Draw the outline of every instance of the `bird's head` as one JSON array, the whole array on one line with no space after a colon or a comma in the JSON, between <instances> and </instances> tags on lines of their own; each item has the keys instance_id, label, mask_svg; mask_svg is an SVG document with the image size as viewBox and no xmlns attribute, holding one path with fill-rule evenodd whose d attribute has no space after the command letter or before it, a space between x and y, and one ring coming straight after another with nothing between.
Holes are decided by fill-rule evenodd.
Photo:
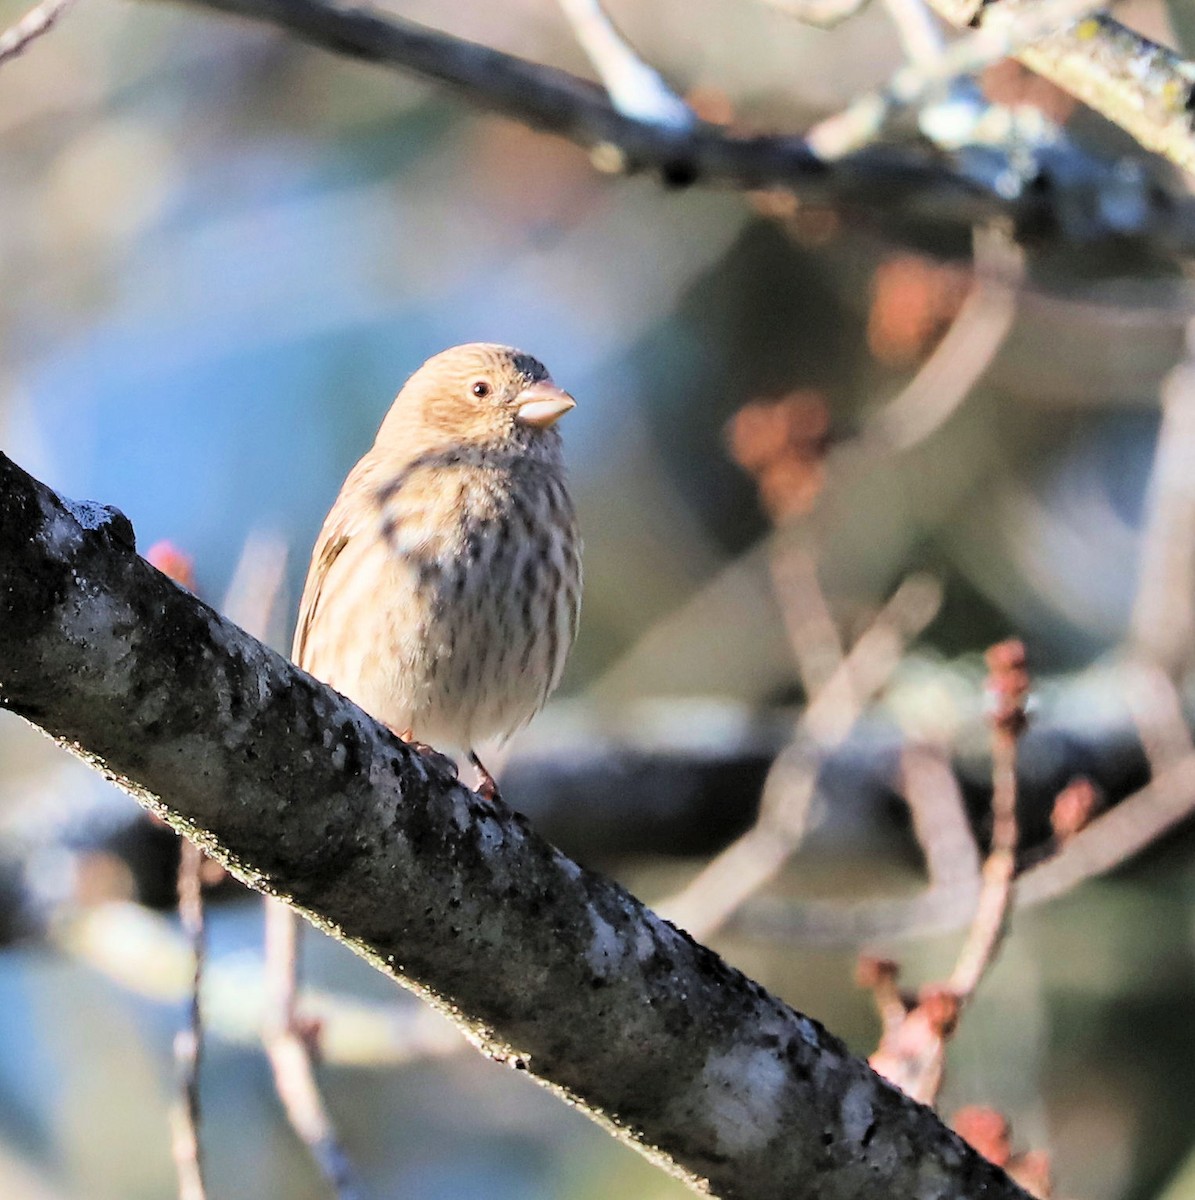
<instances>
[{"instance_id":1,"label":"bird's head","mask_svg":"<svg viewBox=\"0 0 1195 1200\"><path fill-rule=\"evenodd\" d=\"M558 451L559 436L554 427L557 420L576 405L574 399L554 384L544 366L536 358L508 346L473 342L448 349L429 359L411 376L396 399L379 432L378 445L392 444L410 449L413 443L435 445L471 445L528 451Z\"/></svg>"}]
</instances>

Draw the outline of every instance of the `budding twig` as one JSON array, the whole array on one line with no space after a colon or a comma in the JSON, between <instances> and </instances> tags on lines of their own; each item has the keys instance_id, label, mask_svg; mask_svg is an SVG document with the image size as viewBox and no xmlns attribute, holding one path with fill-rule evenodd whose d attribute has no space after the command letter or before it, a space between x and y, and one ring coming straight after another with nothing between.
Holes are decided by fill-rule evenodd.
<instances>
[{"instance_id":1,"label":"budding twig","mask_svg":"<svg viewBox=\"0 0 1195 1200\"><path fill-rule=\"evenodd\" d=\"M994 646L985 657L990 671L988 685L994 703L990 717L993 771L991 848L983 870L983 884L975 917L949 983L962 1004L971 997L993 960L1007 928L1019 835L1016 808L1016 764L1019 739L1027 724L1026 706L1029 684L1024 645L1014 640Z\"/></svg>"},{"instance_id":2,"label":"budding twig","mask_svg":"<svg viewBox=\"0 0 1195 1200\"><path fill-rule=\"evenodd\" d=\"M924 986L915 999L907 1000L896 987L899 968L895 963L867 958L860 960L858 981L873 991L883 1028L879 1046L869 1060L873 1068L915 1099L928 1104L935 1103L943 1078L946 1044L955 1031L963 1007L973 995L996 954L1007 927L1015 871L1018 836L1015 769L1018 743L1027 723L1026 707L1029 685L1024 646L1017 640L995 645L986 656L989 672L987 687L993 703L990 715L993 763L992 830L990 851L983 868L978 904L970 930L949 981ZM944 870L931 850L933 843L921 831L926 814L921 811L918 827L931 869L940 880ZM912 805L914 790L907 787Z\"/></svg>"}]
</instances>

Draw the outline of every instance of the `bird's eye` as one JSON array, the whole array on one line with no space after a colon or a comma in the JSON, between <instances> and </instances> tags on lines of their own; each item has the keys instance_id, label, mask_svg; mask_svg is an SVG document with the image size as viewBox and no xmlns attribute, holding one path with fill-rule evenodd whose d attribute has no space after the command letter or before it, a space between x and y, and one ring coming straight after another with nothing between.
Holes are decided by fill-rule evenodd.
<instances>
[{"instance_id":1,"label":"bird's eye","mask_svg":"<svg viewBox=\"0 0 1195 1200\"><path fill-rule=\"evenodd\" d=\"M472 383L471 391L473 395L478 398L484 398L490 395L492 389L489 383L483 380Z\"/></svg>"}]
</instances>

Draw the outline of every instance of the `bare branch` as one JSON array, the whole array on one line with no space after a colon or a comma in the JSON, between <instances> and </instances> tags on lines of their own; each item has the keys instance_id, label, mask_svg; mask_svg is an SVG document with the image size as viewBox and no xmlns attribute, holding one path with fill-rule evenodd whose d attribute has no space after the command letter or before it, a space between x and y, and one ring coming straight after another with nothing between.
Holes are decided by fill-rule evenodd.
<instances>
[{"instance_id":1,"label":"bare branch","mask_svg":"<svg viewBox=\"0 0 1195 1200\"><path fill-rule=\"evenodd\" d=\"M814 696L821 692L841 666L844 655L840 637L817 576L817 563L811 549L794 539L792 545L787 538L775 539L769 564L775 591L801 682L807 696Z\"/></svg>"},{"instance_id":2,"label":"bare branch","mask_svg":"<svg viewBox=\"0 0 1195 1200\"><path fill-rule=\"evenodd\" d=\"M743 903L773 879L802 842L822 756L845 740L867 701L887 682L908 644L934 618L941 598L937 583L924 577L914 577L902 584L799 718L792 745L779 755L765 783L758 817L754 826L709 862L682 891L658 905L656 910L696 936L707 936L721 926Z\"/></svg>"},{"instance_id":3,"label":"bare branch","mask_svg":"<svg viewBox=\"0 0 1195 1200\"><path fill-rule=\"evenodd\" d=\"M902 792L908 805L918 842L922 849L932 887L948 888L960 885L976 888L980 875L980 859L957 778L946 756L941 749L925 745L907 745L902 752L900 773Z\"/></svg>"},{"instance_id":4,"label":"bare branch","mask_svg":"<svg viewBox=\"0 0 1195 1200\"><path fill-rule=\"evenodd\" d=\"M1104 873L1129 860L1177 825L1195 815L1195 756L1187 756L1167 769L1149 784L1094 820L1088 827L1075 834L1058 854L1027 870L1017 881L1015 887L1017 904L1027 906L1044 902L1066 893L1084 881Z\"/></svg>"},{"instance_id":5,"label":"bare branch","mask_svg":"<svg viewBox=\"0 0 1195 1200\"><path fill-rule=\"evenodd\" d=\"M358 1200L362 1195L354 1169L329 1114L315 1078L310 1039L314 1036L315 1026L304 1027L296 1008L301 926L293 909L268 896L265 903L265 961L268 1004L263 1030L263 1039L273 1072L276 1089L290 1123L307 1148L338 1200Z\"/></svg>"},{"instance_id":6,"label":"bare branch","mask_svg":"<svg viewBox=\"0 0 1195 1200\"><path fill-rule=\"evenodd\" d=\"M913 63L930 63L940 56L944 48L945 40L940 27L923 0L885 0L885 8L898 33L906 58Z\"/></svg>"},{"instance_id":7,"label":"bare branch","mask_svg":"<svg viewBox=\"0 0 1195 1200\"><path fill-rule=\"evenodd\" d=\"M829 28L854 15L865 7L869 0L762 0L762 2L804 23L824 28Z\"/></svg>"},{"instance_id":8,"label":"bare branch","mask_svg":"<svg viewBox=\"0 0 1195 1200\"><path fill-rule=\"evenodd\" d=\"M288 553L285 541L277 536L258 531L247 537L224 597L221 610L228 618L261 640L271 644L275 626L281 623L285 615L283 596Z\"/></svg>"},{"instance_id":9,"label":"bare branch","mask_svg":"<svg viewBox=\"0 0 1195 1200\"><path fill-rule=\"evenodd\" d=\"M180 862L178 880L179 915L186 935L192 963L186 1024L176 1032L174 1043L174 1056L179 1075L180 1095L176 1103L172 1124L172 1150L179 1181L179 1200L205 1200L206 1194L204 1183L200 1139L199 1070L203 1048L203 1027L200 1004L200 991L205 959L205 939L201 876L203 853L196 844L184 838L180 843Z\"/></svg>"},{"instance_id":10,"label":"bare branch","mask_svg":"<svg viewBox=\"0 0 1195 1200\"><path fill-rule=\"evenodd\" d=\"M192 838L250 886L281 895L384 972L435 1003L488 1055L527 1072L693 1188L731 1199L771 1200L796 1194L908 1196L1023 1198L1021 1190L925 1111L890 1089L814 1022L792 1011L612 883L584 870L535 835L516 813L470 793L434 761L419 756L352 704L261 645L137 557L127 519L95 505L69 504L0 455L0 704L42 727Z\"/></svg>"},{"instance_id":11,"label":"bare branch","mask_svg":"<svg viewBox=\"0 0 1195 1200\"><path fill-rule=\"evenodd\" d=\"M735 934L773 940L788 940L798 944L858 946L948 932L966 927L975 911L980 889L976 885L962 884L947 888L934 888L909 899L886 897L850 905L827 901L795 902L756 897L729 923ZM1046 903L1129 860L1173 828L1195 816L1195 756L1188 756L1074 834L1058 853L1024 871L1014 883L1014 902L1019 909Z\"/></svg>"},{"instance_id":12,"label":"bare branch","mask_svg":"<svg viewBox=\"0 0 1195 1200\"><path fill-rule=\"evenodd\" d=\"M661 75L638 56L608 16L599 0L560 0L560 4L580 43L604 83L615 108L626 117L678 130L690 130L697 124L695 115L685 102L669 87Z\"/></svg>"},{"instance_id":13,"label":"bare branch","mask_svg":"<svg viewBox=\"0 0 1195 1200\"><path fill-rule=\"evenodd\" d=\"M979 901L971 927L950 979L949 988L960 1007L971 998L994 959L1007 930L1012 903L1012 885L1016 871L1019 836L1016 771L1019 741L1027 724L1026 709L1029 685L1024 645L1015 639L992 647L985 656L989 669L988 688L995 702L991 715L992 791L991 802L992 824L990 850L984 865Z\"/></svg>"},{"instance_id":14,"label":"bare branch","mask_svg":"<svg viewBox=\"0 0 1195 1200\"><path fill-rule=\"evenodd\" d=\"M961 405L992 362L1014 324L1026 256L1004 229L990 227L976 230L972 287L946 334L909 383L870 418L862 433L863 440L900 451L908 450L940 428Z\"/></svg>"},{"instance_id":15,"label":"bare branch","mask_svg":"<svg viewBox=\"0 0 1195 1200\"><path fill-rule=\"evenodd\" d=\"M1192 90L1195 85L1195 65L1101 13L1096 14L1023 47L1015 55L1024 65L1053 82L1126 131L1145 147L1189 170L1195 169L1195 131L1191 119ZM979 16L982 28L1000 12L1002 21L1032 20L1041 0L1002 0L986 5L980 0L928 0L934 9L949 22L963 28Z\"/></svg>"},{"instance_id":16,"label":"bare branch","mask_svg":"<svg viewBox=\"0 0 1195 1200\"><path fill-rule=\"evenodd\" d=\"M0 33L0 63L20 54L34 41L50 31L65 12L74 4L75 0L42 0L13 25Z\"/></svg>"},{"instance_id":17,"label":"bare branch","mask_svg":"<svg viewBox=\"0 0 1195 1200\"><path fill-rule=\"evenodd\" d=\"M1155 776L1191 753L1195 748L1183 708L1182 698L1172 678L1160 667L1147 659L1133 658L1123 664L1122 670L1125 677L1124 698L1135 723L1147 758Z\"/></svg>"},{"instance_id":18,"label":"bare branch","mask_svg":"<svg viewBox=\"0 0 1195 1200\"><path fill-rule=\"evenodd\" d=\"M920 53L898 70L883 89L858 97L843 111L822 121L808 133L809 143L822 158L835 159L856 151L876 137L896 111L922 104L957 79L971 75L1034 44L1061 27L1072 25L1101 5L1099 0L1036 0L1032 5L1012 10L1001 3L994 4L981 26L930 54L923 43ZM906 5L920 0L898 0Z\"/></svg>"},{"instance_id":19,"label":"bare branch","mask_svg":"<svg viewBox=\"0 0 1195 1200\"><path fill-rule=\"evenodd\" d=\"M1162 422L1158 436L1147 504L1138 589L1132 615L1131 638L1138 652L1176 678L1190 659L1195 633L1195 321L1187 330L1188 356L1171 371L1162 387Z\"/></svg>"},{"instance_id":20,"label":"bare branch","mask_svg":"<svg viewBox=\"0 0 1195 1200\"><path fill-rule=\"evenodd\" d=\"M950 220L970 226L998 213L1036 223L1051 217L1063 235L1070 231L1076 210L1086 213L1079 237L1135 232L1164 237L1172 245L1195 245L1195 204L1142 185L1138 207L1120 205L1114 215L1098 202L1102 189L1127 187L1123 171L1069 146L1065 154L1073 169L1050 174L1051 189L1022 188L1014 194L972 177L968 170L911 149L871 148L829 168L800 136L742 136L705 123L683 130L629 117L617 110L601 88L557 69L536 64L362 5L340 6L324 0L187 0L193 5L263 21L326 49L411 72L451 88L465 100L546 131L562 135L594 152L594 163L608 170L655 170L669 185L728 184L749 190L780 186L809 201L841 204L893 228L930 219L939 230ZM1090 203L1063 206L1062 198L1087 198Z\"/></svg>"}]
</instances>

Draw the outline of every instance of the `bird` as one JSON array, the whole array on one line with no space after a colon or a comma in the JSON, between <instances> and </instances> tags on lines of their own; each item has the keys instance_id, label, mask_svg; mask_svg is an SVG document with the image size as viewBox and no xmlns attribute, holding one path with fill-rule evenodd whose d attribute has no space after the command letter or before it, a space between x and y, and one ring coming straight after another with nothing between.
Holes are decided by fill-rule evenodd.
<instances>
[{"instance_id":1,"label":"bird","mask_svg":"<svg viewBox=\"0 0 1195 1200\"><path fill-rule=\"evenodd\" d=\"M459 761L465 756L477 772L479 793L493 799L498 788L477 753L478 744L505 740L532 719L557 687L577 631L581 594L581 544L565 474L558 420L576 406L537 358L510 346L472 342L437 353L409 376L382 422L374 444L350 472L318 535L300 605L292 656L299 667L341 692L418 749L434 748Z\"/></svg>"},{"instance_id":2,"label":"bird","mask_svg":"<svg viewBox=\"0 0 1195 1200\"><path fill-rule=\"evenodd\" d=\"M437 353L409 376L383 420L373 445L350 471L316 539L301 602L291 655L297 666L338 690L421 752L467 758L477 773L477 790L490 802L501 799L494 779L476 752L480 743L505 740L537 714L559 682L577 630L581 593L581 543L566 481L558 420L576 406L573 397L555 385L541 361L510 346L473 342ZM266 905L265 952L271 997L262 1028L279 1095L290 1120L339 1194L355 1193L354 1173L315 1081L311 1039L313 1027L297 1010L298 926L296 913L275 899Z\"/></svg>"}]
</instances>

